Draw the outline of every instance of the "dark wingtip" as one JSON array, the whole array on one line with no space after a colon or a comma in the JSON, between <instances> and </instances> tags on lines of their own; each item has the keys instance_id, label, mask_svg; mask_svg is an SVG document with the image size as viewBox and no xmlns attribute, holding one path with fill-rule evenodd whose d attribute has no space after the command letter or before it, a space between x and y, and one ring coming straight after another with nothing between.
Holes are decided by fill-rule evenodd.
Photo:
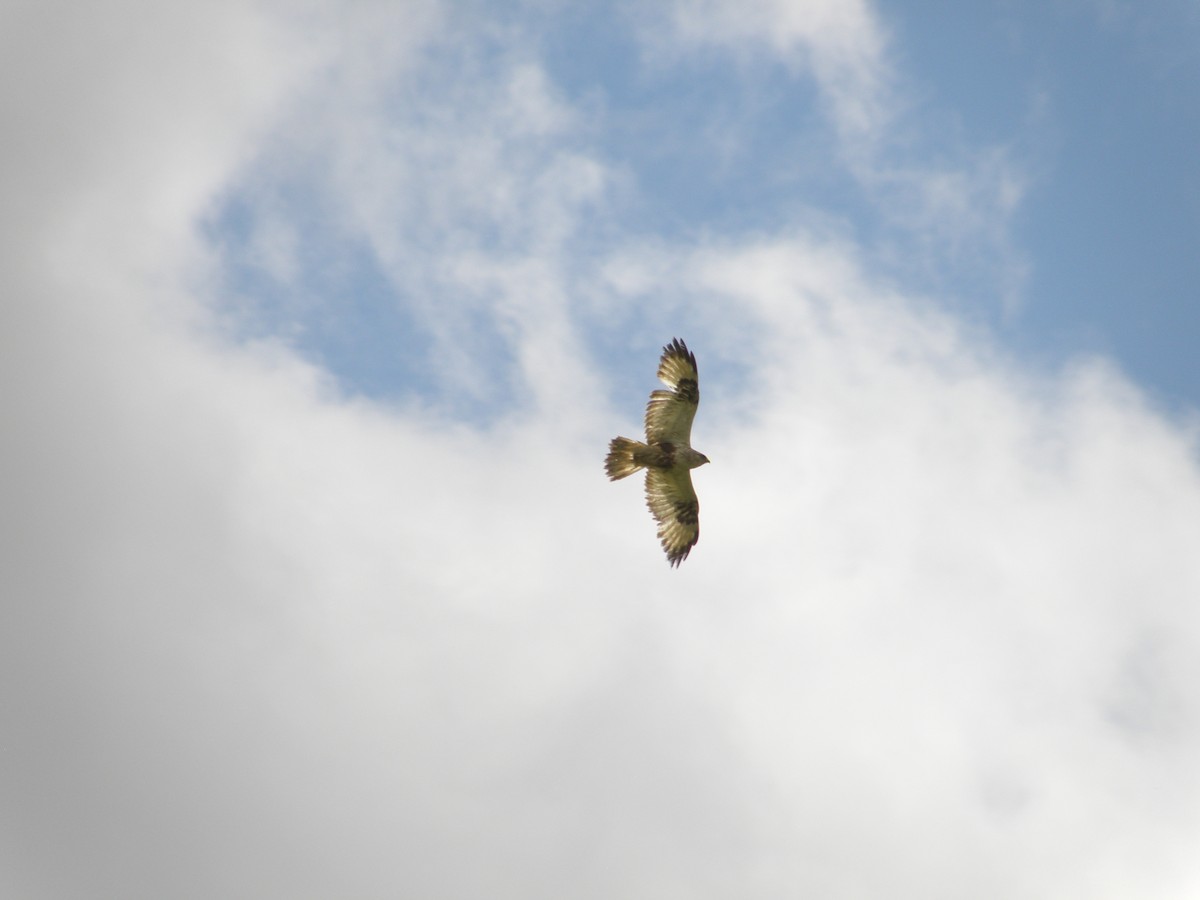
<instances>
[{"instance_id":1,"label":"dark wingtip","mask_svg":"<svg viewBox=\"0 0 1200 900\"><path fill-rule=\"evenodd\" d=\"M681 550L678 550L673 553L669 551L667 553L667 560L670 567L677 568L689 555L693 545L689 545Z\"/></svg>"},{"instance_id":2,"label":"dark wingtip","mask_svg":"<svg viewBox=\"0 0 1200 900\"><path fill-rule=\"evenodd\" d=\"M695 356L688 348L685 342L681 339L677 337L673 337L672 341L663 347L663 357L678 356L686 359L692 369L698 373L698 368Z\"/></svg>"}]
</instances>

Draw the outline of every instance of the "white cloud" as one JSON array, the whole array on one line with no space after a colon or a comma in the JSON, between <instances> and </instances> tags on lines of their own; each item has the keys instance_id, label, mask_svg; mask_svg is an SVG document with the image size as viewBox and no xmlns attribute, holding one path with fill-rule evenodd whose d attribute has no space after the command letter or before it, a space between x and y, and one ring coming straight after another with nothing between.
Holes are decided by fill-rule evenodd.
<instances>
[{"instance_id":1,"label":"white cloud","mask_svg":"<svg viewBox=\"0 0 1200 900\"><path fill-rule=\"evenodd\" d=\"M289 83L315 61L284 24L271 19L251 4L221 1L204 10L181 11L146 2L126 2L115 8L65 11L57 4L22 3L9 13L4 32L6 78L3 97L8 125L6 192L14 221L22 223L22 230L8 233L14 241L52 234L60 248L72 234L120 260L134 259L151 268L177 236L178 224L206 199L233 159L246 152L264 115Z\"/></svg>"},{"instance_id":2,"label":"white cloud","mask_svg":"<svg viewBox=\"0 0 1200 900\"><path fill-rule=\"evenodd\" d=\"M261 143L261 122L283 122L307 101L290 94L327 50L323 28L306 35L230 4L175 29L170 53L153 39L119 44L128 75L26 119L30 147L55 127L80 137L73 155L52 162L4 214L11 234L20 210L38 216L0 278L21 305L5 307L4 490L0 647L0 890L15 896L594 896L1185 897L1196 887L1197 777L1200 491L1193 434L1158 413L1118 374L1096 362L1057 375L1028 373L940 312L874 277L852 244L802 233L678 248L663 240L621 248L597 266L562 239L603 198L605 167L573 142L574 115L537 66L523 60L493 87L458 85L423 132L400 116L405 143L389 132L392 108L347 116L332 182L390 265L433 214L444 217L424 266L450 265L469 305L487 292L537 403L480 427L453 422L437 411L345 400L326 374L274 341L230 346L204 327L205 249L194 228L215 196L298 133ZM704 505L704 540L679 572L663 563L636 484L606 484L599 468L605 439L640 419L640 394L609 410L584 328L625 329L622 306L664 332L685 321L706 382L696 441L715 461L695 475ZM349 79L375 104L378 73L403 71L420 44L404 42ZM478 223L528 218L513 245L480 246ZM464 189L444 198L416 176L440 154L449 160L434 181ZM609 295L616 326L571 304L575 286L597 306ZM121 106L141 110L95 131L79 124ZM262 93L234 89L254 66L270 69ZM230 53L222 27L236 31L235 65L215 67L207 53ZM454 313L414 303L428 325ZM299 54L270 55L284 33ZM649 389L654 359L635 380Z\"/></svg>"}]
</instances>

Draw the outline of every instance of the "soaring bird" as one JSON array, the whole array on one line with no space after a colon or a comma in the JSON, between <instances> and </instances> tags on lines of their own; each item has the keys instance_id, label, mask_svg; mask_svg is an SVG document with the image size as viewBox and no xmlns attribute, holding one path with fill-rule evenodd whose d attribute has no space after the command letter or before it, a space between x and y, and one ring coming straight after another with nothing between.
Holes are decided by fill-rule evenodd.
<instances>
[{"instance_id":1,"label":"soaring bird","mask_svg":"<svg viewBox=\"0 0 1200 900\"><path fill-rule=\"evenodd\" d=\"M619 480L644 468L647 505L658 524L658 535L670 565L675 568L687 557L699 538L698 501L689 471L709 462L707 457L690 447L690 435L699 400L698 373L695 358L682 340L675 338L663 350L656 376L672 390L654 390L650 395L645 415L646 442L618 436L611 441L605 463L605 470L610 480Z\"/></svg>"}]
</instances>

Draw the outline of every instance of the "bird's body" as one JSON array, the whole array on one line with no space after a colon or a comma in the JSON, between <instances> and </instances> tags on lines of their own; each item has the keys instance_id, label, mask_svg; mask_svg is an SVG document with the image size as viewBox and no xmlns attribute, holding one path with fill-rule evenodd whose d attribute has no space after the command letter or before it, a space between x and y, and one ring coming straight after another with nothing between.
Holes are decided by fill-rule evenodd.
<instances>
[{"instance_id":1,"label":"bird's body","mask_svg":"<svg viewBox=\"0 0 1200 900\"><path fill-rule=\"evenodd\" d=\"M618 437L611 440L604 468L610 480L619 480L642 469L646 470L645 488L648 507L658 524L658 535L671 566L678 566L687 556L699 538L698 501L691 481L690 470L709 462L708 458L690 447L690 431L699 401L698 374L695 357L677 337L664 348L657 375L672 391L656 390L651 393L645 416L646 442Z\"/></svg>"}]
</instances>

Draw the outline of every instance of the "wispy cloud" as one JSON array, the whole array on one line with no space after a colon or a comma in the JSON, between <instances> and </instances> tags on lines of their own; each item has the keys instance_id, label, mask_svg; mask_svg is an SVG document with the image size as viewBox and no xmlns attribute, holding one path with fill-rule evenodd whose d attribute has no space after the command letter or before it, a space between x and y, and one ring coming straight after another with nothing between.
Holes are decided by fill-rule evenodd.
<instances>
[{"instance_id":1,"label":"wispy cloud","mask_svg":"<svg viewBox=\"0 0 1200 900\"><path fill-rule=\"evenodd\" d=\"M275 147L241 177L250 194L268 200L242 208L250 253L240 261L251 270L263 264L287 278L296 295L278 314L299 317L311 327L329 313L326 300L311 295L311 285L341 264L327 254L357 255L387 289L363 301L365 322L389 307L406 309L421 338L405 345L452 394L505 405L513 392L532 391L531 402L564 404L553 398L551 371L572 370L575 383L587 382L587 370L577 366L565 304L564 246L605 201L610 171L578 138L584 126L537 63L519 49L489 46L490 21L463 17L431 26L421 40L365 64L355 36L376 27L373 19L353 23L354 33L342 43L313 88L275 139ZM308 233L326 242L315 252L293 233L295 221L321 222ZM359 273L350 268L334 275L332 296L353 289ZM497 350L517 363L515 376L498 363Z\"/></svg>"},{"instance_id":2,"label":"wispy cloud","mask_svg":"<svg viewBox=\"0 0 1200 900\"><path fill-rule=\"evenodd\" d=\"M956 143L940 133L935 147L923 133L921 92L896 65L887 18L870 3L764 0L748 3L705 0L676 3L671 9L669 40L660 25L642 29L648 46L659 54L716 49L741 60L745 67L785 64L798 80L812 79L835 134L836 159L870 197L875 212L891 234L879 243L880 257L918 269L947 271L948 265L985 273L1009 312L1019 302L1026 267L1009 236L1012 219L1022 200L1029 177L1023 168L1018 134L1005 144L980 148Z\"/></svg>"},{"instance_id":3,"label":"wispy cloud","mask_svg":"<svg viewBox=\"0 0 1200 900\"><path fill-rule=\"evenodd\" d=\"M717 0L677 2L670 9L676 36L688 43L721 46L756 54L765 49L798 71L810 72L815 77L843 139L852 144L870 143L890 119L891 74L886 52L886 30L870 4L863 2L761 0L740 4Z\"/></svg>"}]
</instances>

